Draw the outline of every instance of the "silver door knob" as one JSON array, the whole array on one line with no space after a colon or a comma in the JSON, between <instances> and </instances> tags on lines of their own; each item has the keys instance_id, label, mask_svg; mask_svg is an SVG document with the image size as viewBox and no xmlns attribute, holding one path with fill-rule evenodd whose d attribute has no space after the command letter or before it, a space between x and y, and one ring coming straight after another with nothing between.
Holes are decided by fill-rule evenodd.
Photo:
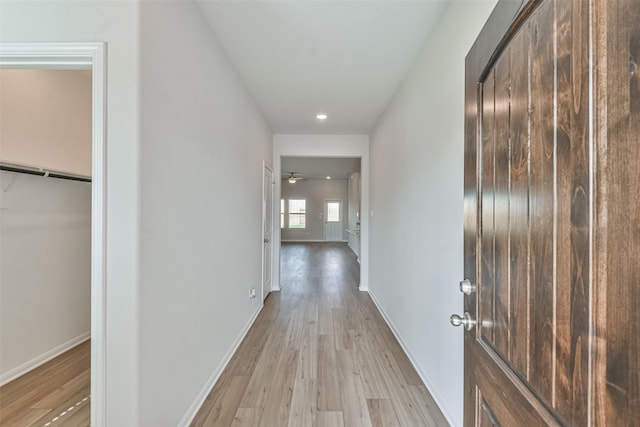
<instances>
[{"instance_id":1,"label":"silver door knob","mask_svg":"<svg viewBox=\"0 0 640 427\"><path fill-rule=\"evenodd\" d=\"M450 317L450 323L454 326L464 326L465 329L469 331L473 329L476 323L476 321L472 319L469 313L465 312L462 317L456 314L452 314Z\"/></svg>"},{"instance_id":2,"label":"silver door knob","mask_svg":"<svg viewBox=\"0 0 640 427\"><path fill-rule=\"evenodd\" d=\"M459 283L459 291L466 295L470 295L474 292L476 291L476 285L471 283L469 279L465 279Z\"/></svg>"}]
</instances>

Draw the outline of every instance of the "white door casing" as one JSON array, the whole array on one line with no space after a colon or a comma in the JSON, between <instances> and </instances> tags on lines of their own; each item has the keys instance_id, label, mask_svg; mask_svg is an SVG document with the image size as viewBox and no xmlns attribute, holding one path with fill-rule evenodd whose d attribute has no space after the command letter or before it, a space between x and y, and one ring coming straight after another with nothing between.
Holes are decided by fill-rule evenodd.
<instances>
[{"instance_id":1,"label":"white door casing","mask_svg":"<svg viewBox=\"0 0 640 427\"><path fill-rule=\"evenodd\" d=\"M92 185L91 244L91 425L99 427L106 426L106 321L106 184L106 44L101 42L80 42L76 43L0 43L0 68L43 69L92 69Z\"/></svg>"}]
</instances>

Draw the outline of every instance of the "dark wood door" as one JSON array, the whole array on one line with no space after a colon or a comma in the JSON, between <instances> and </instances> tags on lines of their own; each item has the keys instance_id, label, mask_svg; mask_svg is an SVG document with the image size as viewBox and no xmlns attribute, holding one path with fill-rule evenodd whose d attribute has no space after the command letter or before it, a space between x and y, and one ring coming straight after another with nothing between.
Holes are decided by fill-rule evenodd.
<instances>
[{"instance_id":1,"label":"dark wood door","mask_svg":"<svg viewBox=\"0 0 640 427\"><path fill-rule=\"evenodd\" d=\"M465 425L535 426L539 425L622 426L640 425L640 316L636 315L640 301L640 69L640 0L527 0L523 1L500 1L467 57L466 62L465 143L465 278L469 280L464 303L468 328L465 333Z\"/></svg>"}]
</instances>

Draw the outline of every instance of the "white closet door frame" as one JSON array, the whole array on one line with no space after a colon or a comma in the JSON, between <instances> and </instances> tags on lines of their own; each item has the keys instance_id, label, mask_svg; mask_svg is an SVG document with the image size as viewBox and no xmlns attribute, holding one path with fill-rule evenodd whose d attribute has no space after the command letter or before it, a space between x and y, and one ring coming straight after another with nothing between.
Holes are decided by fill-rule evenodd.
<instances>
[{"instance_id":1,"label":"white closet door frame","mask_svg":"<svg viewBox=\"0 0 640 427\"><path fill-rule=\"evenodd\" d=\"M106 282L105 278L106 210L105 192L106 175L106 146L106 44L101 42L91 43L0 43L0 68L15 69L92 69L92 166L91 265L91 425L97 427L105 427L106 369Z\"/></svg>"}]
</instances>

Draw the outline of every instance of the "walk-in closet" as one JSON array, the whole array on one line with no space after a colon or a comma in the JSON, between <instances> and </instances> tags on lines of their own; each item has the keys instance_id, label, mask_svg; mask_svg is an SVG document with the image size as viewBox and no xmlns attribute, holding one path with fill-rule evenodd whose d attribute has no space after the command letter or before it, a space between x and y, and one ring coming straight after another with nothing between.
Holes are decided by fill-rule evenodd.
<instances>
[{"instance_id":1,"label":"walk-in closet","mask_svg":"<svg viewBox=\"0 0 640 427\"><path fill-rule=\"evenodd\" d=\"M91 253L91 214L92 70L62 69L0 69L0 425L64 425L65 421L77 425L89 425L90 408Z\"/></svg>"}]
</instances>

